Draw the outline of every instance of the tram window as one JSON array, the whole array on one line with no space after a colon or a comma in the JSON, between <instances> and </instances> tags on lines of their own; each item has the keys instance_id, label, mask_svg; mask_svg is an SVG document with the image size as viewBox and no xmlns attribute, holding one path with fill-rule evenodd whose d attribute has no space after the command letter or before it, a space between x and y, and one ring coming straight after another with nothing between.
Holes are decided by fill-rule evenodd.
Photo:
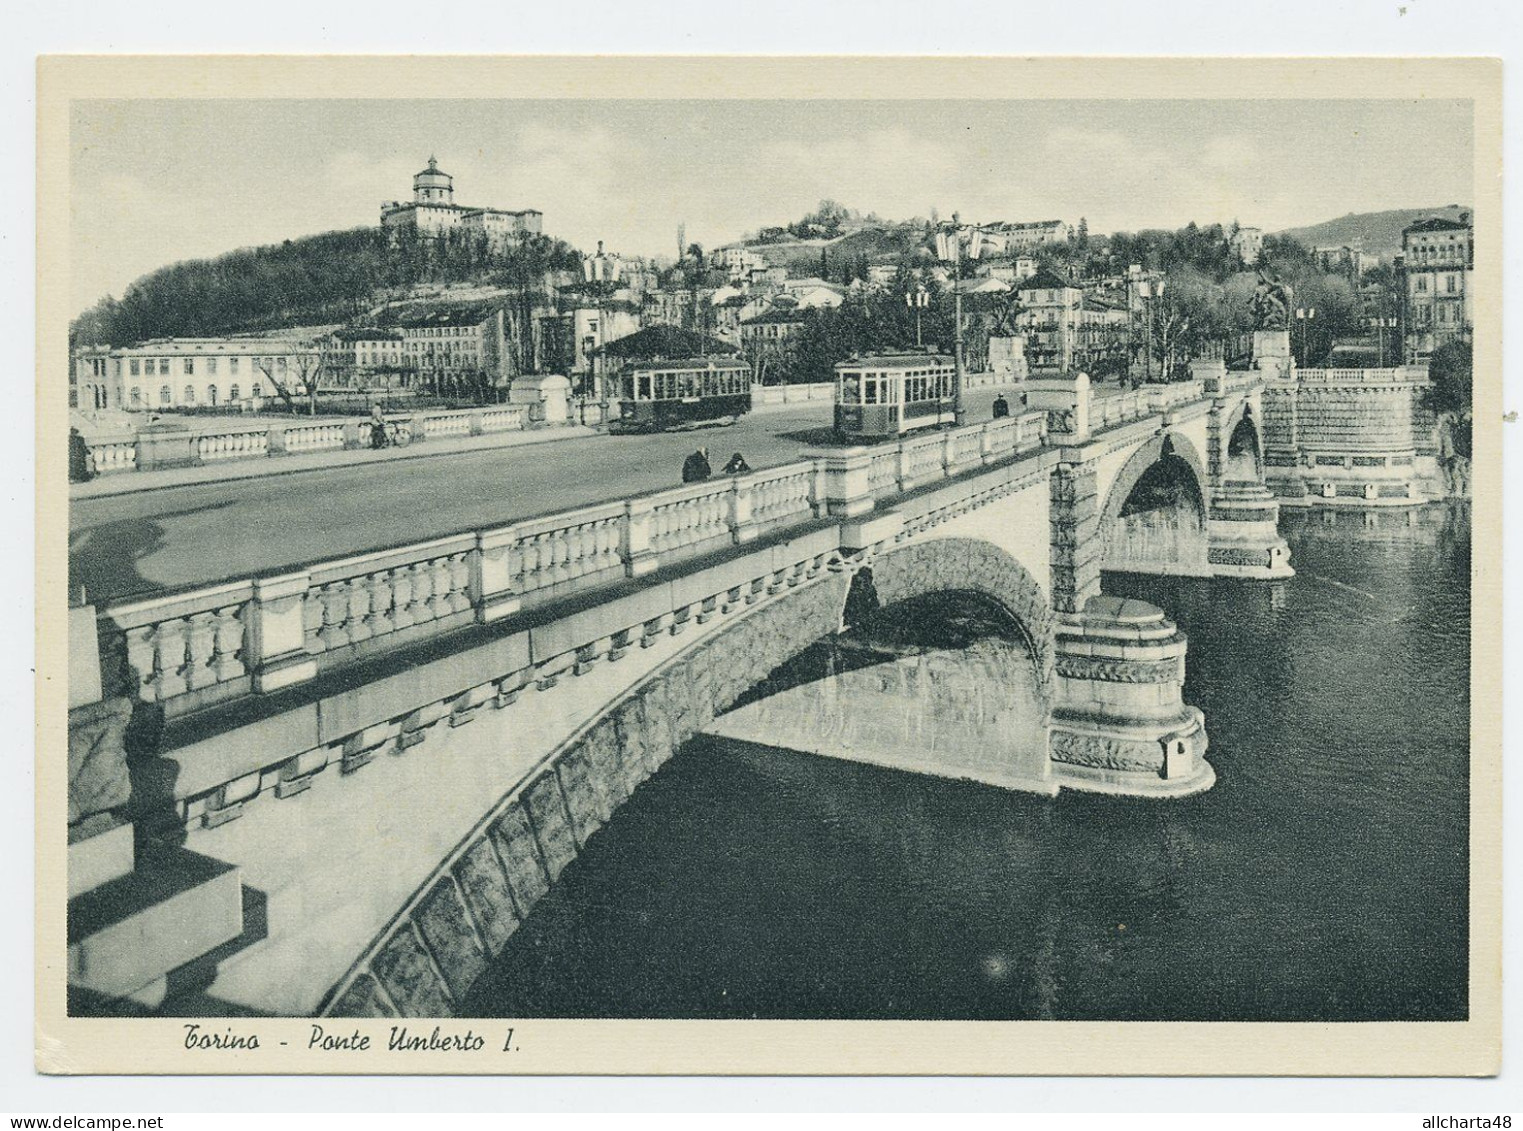
<instances>
[{"instance_id":1,"label":"tram window","mask_svg":"<svg viewBox=\"0 0 1523 1131\"><path fill-rule=\"evenodd\" d=\"M869 375L864 377L863 390L863 403L867 405L878 404L879 381L876 375Z\"/></svg>"},{"instance_id":2,"label":"tram window","mask_svg":"<svg viewBox=\"0 0 1523 1131\"><path fill-rule=\"evenodd\" d=\"M652 396L652 380L650 375L646 374L641 374L638 378L638 390L637 395L640 400L650 400Z\"/></svg>"},{"instance_id":3,"label":"tram window","mask_svg":"<svg viewBox=\"0 0 1523 1131\"><path fill-rule=\"evenodd\" d=\"M840 402L844 405L855 405L859 403L860 387L859 379L855 376L843 376L841 380Z\"/></svg>"}]
</instances>

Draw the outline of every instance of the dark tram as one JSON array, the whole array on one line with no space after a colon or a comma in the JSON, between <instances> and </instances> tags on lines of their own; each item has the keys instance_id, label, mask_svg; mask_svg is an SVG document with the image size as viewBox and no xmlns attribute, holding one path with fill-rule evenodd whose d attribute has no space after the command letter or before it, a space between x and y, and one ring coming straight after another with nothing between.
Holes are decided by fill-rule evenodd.
<instances>
[{"instance_id":1,"label":"dark tram","mask_svg":"<svg viewBox=\"0 0 1523 1131\"><path fill-rule=\"evenodd\" d=\"M609 425L612 432L670 431L731 424L750 410L752 369L742 360L721 358L696 358L679 360L643 362L632 366L621 376L620 417Z\"/></svg>"}]
</instances>

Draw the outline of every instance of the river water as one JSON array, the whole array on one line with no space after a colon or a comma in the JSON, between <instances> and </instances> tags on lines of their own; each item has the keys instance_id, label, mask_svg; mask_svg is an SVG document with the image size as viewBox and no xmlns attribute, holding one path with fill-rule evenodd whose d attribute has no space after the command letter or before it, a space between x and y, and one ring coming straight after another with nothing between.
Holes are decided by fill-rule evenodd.
<instances>
[{"instance_id":1,"label":"river water","mask_svg":"<svg viewBox=\"0 0 1523 1131\"><path fill-rule=\"evenodd\" d=\"M1196 798L1160 803L1063 792L1053 799L720 739L694 741L632 797L528 919L467 1004L474 1016L1294 1020L1463 1019L1467 1014L1469 535L1467 511L1439 506L1418 511L1287 513L1283 521L1298 576L1278 584L1106 575L1105 591L1157 603L1190 635L1185 698L1205 711L1217 785Z\"/></svg>"}]
</instances>

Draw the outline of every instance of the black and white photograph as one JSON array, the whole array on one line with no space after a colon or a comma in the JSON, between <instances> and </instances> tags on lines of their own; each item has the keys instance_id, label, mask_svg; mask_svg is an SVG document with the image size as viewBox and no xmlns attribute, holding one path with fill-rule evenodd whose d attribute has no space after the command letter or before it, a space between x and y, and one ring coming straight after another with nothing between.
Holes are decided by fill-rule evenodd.
<instances>
[{"instance_id":1,"label":"black and white photograph","mask_svg":"<svg viewBox=\"0 0 1523 1131\"><path fill-rule=\"evenodd\" d=\"M749 61L722 90L697 59L636 82L637 60L579 60L572 80L524 92L548 62L475 59L484 95L423 59L364 70L376 93L312 82L314 63L183 58L171 73L43 60L41 194L61 193L41 234L39 381L59 393L38 457L54 463L58 557L42 560L38 604L55 599L57 695L39 699L39 988L84 1050L72 1066L127 1071L417 1071L979 1071L1117 1071L1124 1044L1144 1072L1347 1071L1351 1022L1393 1042L1382 1074L1482 1074L1500 1056L1498 863L1500 750L1498 649L1500 220L1494 179L1500 69L1481 60L1237 64L1251 82L1098 62L883 63L857 84L850 60ZM663 1022L964 1023L934 1051L861 1025L874 1050L762 1039L745 1026L659 1027ZM1085 1062L1081 1032L1122 1041Z\"/></svg>"}]
</instances>

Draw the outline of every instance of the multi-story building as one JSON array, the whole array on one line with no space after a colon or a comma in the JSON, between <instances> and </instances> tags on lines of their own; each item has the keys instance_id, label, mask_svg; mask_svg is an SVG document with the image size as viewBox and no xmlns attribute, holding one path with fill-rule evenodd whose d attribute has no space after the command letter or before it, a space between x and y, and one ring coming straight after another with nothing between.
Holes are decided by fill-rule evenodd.
<instances>
[{"instance_id":1,"label":"multi-story building","mask_svg":"<svg viewBox=\"0 0 1523 1131\"><path fill-rule=\"evenodd\" d=\"M1103 357L1124 352L1133 317L1125 305L1086 295L1080 285L1043 269L1016 286L1022 308L1015 322L1025 336L1027 360L1032 373L1068 373L1088 368Z\"/></svg>"},{"instance_id":2,"label":"multi-story building","mask_svg":"<svg viewBox=\"0 0 1523 1131\"><path fill-rule=\"evenodd\" d=\"M580 294L562 296L562 315L568 322L572 351L568 374L584 393L598 399L605 399L604 379L607 375L601 356L602 349L609 343L636 333L642 328L641 307L630 301L626 294L609 297Z\"/></svg>"},{"instance_id":3,"label":"multi-story building","mask_svg":"<svg viewBox=\"0 0 1523 1131\"><path fill-rule=\"evenodd\" d=\"M1469 338L1472 322L1471 299L1474 262L1473 229L1470 212L1461 212L1457 221L1437 216L1414 222L1403 230L1403 249L1397 265L1402 290L1405 349L1408 363L1425 362L1435 348L1449 341Z\"/></svg>"},{"instance_id":4,"label":"multi-story building","mask_svg":"<svg viewBox=\"0 0 1523 1131\"><path fill-rule=\"evenodd\" d=\"M450 304L420 304L388 312L382 319L385 328L399 334L403 369L415 375L414 384L439 393L502 383L509 376L505 367L505 315L500 303L480 301Z\"/></svg>"},{"instance_id":5,"label":"multi-story building","mask_svg":"<svg viewBox=\"0 0 1523 1131\"><path fill-rule=\"evenodd\" d=\"M1239 226L1228 238L1228 244L1231 251L1236 254L1245 266L1252 266L1257 263L1262 252L1264 236L1262 229L1255 227L1243 227Z\"/></svg>"},{"instance_id":6,"label":"multi-story building","mask_svg":"<svg viewBox=\"0 0 1523 1131\"><path fill-rule=\"evenodd\" d=\"M759 380L766 382L779 367L785 365L795 340L806 320L806 314L802 308L791 305L778 305L740 322L739 329L742 353L752 366Z\"/></svg>"},{"instance_id":7,"label":"multi-story building","mask_svg":"<svg viewBox=\"0 0 1523 1131\"><path fill-rule=\"evenodd\" d=\"M456 232L485 235L494 245L504 243L524 234L536 235L542 232L543 213L534 209L515 211L455 204L453 196L453 177L438 168L436 160L430 156L427 168L414 176L414 199L409 202L392 201L381 204L380 221L384 228L395 231L409 229L425 237L437 238Z\"/></svg>"},{"instance_id":8,"label":"multi-story building","mask_svg":"<svg viewBox=\"0 0 1523 1131\"><path fill-rule=\"evenodd\" d=\"M110 351L109 377L119 391L115 404L130 411L181 408L258 405L284 388L289 395L305 395L308 380L322 380L326 362L322 345L313 342L274 338L197 338L156 340Z\"/></svg>"},{"instance_id":9,"label":"multi-story building","mask_svg":"<svg viewBox=\"0 0 1523 1131\"><path fill-rule=\"evenodd\" d=\"M69 404L70 409L101 410L121 408L122 391L119 375L113 380L113 357L109 347L87 346L75 349L70 369Z\"/></svg>"},{"instance_id":10,"label":"multi-story building","mask_svg":"<svg viewBox=\"0 0 1523 1131\"><path fill-rule=\"evenodd\" d=\"M1072 237L1072 227L1062 220L1046 220L1048 221L1009 223L1000 225L999 230L1004 237L1006 251L1047 245L1067 243Z\"/></svg>"},{"instance_id":11,"label":"multi-story building","mask_svg":"<svg viewBox=\"0 0 1523 1131\"><path fill-rule=\"evenodd\" d=\"M331 348L322 387L361 389L405 388L412 383L415 373L409 366L402 336L398 331L372 326L340 328L330 335Z\"/></svg>"},{"instance_id":12,"label":"multi-story building","mask_svg":"<svg viewBox=\"0 0 1523 1131\"><path fill-rule=\"evenodd\" d=\"M1356 283L1362 278L1364 270L1370 265L1360 246L1356 245L1322 246L1312 248L1311 255L1314 263L1325 273L1344 275Z\"/></svg>"}]
</instances>

